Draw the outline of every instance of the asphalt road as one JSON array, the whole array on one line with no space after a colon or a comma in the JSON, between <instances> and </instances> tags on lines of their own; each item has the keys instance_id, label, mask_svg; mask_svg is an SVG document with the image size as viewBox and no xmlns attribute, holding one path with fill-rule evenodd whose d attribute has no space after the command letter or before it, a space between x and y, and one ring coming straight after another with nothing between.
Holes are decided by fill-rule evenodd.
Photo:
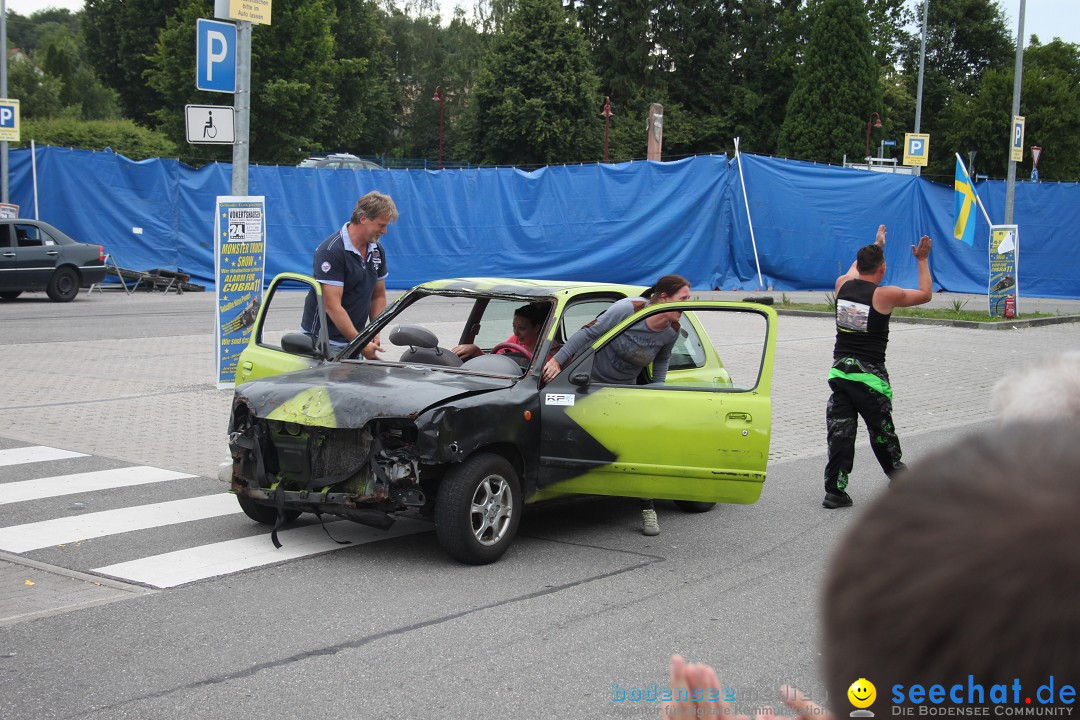
<instances>
[{"instance_id":1,"label":"asphalt road","mask_svg":"<svg viewBox=\"0 0 1080 720\"><path fill-rule=\"evenodd\" d=\"M473 568L448 561L429 531L155 591L133 591L106 604L82 606L0 626L0 718L446 718L658 717L657 704L631 700L634 692L665 684L667 659L674 651L713 665L743 711L774 702L775 688L789 682L827 703L819 675L818 597L821 577L847 526L886 484L865 443L860 442L851 489L856 507L837 511L822 510L824 372L831 347L831 322L813 318L781 318L774 388L773 460L761 500L753 506L724 506L704 515L688 515L660 502L661 536L643 538L636 500L586 499L530 509L509 552L497 564ZM43 444L86 453L95 469L142 463L195 475L184 493L213 492L212 461L222 457L229 392L212 388L212 306L208 297L192 296L82 296L70 306L25 299L1 306L0 360L9 374L0 403L0 449ZM990 424L987 390L1006 371L1035 356L1077 346L1073 325L1003 332L913 326L895 329L890 349L900 434L908 461ZM221 517L160 532L123 533L109 545L45 549L37 561L74 570L88 569L116 554L162 551L265 530ZM0 466L0 483L19 482L27 471ZM155 495L144 487L133 498L110 501L135 505ZM0 505L0 525L9 525L13 506ZM35 518L35 503L19 503L19 510Z\"/></svg>"}]
</instances>

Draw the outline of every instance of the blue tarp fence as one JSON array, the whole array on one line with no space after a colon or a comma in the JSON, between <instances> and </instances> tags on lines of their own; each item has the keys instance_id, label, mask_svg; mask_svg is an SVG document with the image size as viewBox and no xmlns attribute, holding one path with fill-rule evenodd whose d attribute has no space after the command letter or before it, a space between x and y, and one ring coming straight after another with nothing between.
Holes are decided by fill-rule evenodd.
<instances>
[{"instance_id":1,"label":"blue tarp fence","mask_svg":"<svg viewBox=\"0 0 1080 720\"><path fill-rule=\"evenodd\" d=\"M850 266L857 248L873 241L878 224L888 225L886 283L915 286L917 270L909 248L925 233L935 239L931 262L936 288L961 293L987 293L989 225L979 211L973 248L953 239L953 188L912 176L870 172L743 154L742 167L750 218L737 164L725 156L699 156L677 161L554 166L528 172L510 168L351 171L275 166L251 166L248 194L265 196L267 212L267 279L282 271L310 273L312 252L319 242L347 221L358 197L375 188L393 196L401 215L386 237L390 288L403 289L430 279L463 276L502 276L650 284L660 275L674 272L688 277L696 289L831 290L836 277ZM168 158L135 162L114 153L39 147L35 149L39 216L79 240L103 245L123 267L177 269L208 285L214 282L213 214L217 195L231 195L231 164L211 164L198 170ZM1023 295L1080 299L1080 184L1017 182L1013 222L1019 226L1018 284ZM34 217L33 168L30 148L10 151L10 199L25 217ZM994 223L1004 221L1006 187L1003 181L983 181L975 187Z\"/></svg>"}]
</instances>

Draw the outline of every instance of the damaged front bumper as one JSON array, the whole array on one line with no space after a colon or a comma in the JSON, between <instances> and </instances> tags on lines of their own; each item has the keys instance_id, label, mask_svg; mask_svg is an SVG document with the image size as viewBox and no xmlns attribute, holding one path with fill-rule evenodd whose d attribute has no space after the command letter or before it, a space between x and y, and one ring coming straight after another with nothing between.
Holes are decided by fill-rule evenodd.
<instances>
[{"instance_id":1,"label":"damaged front bumper","mask_svg":"<svg viewBox=\"0 0 1080 720\"><path fill-rule=\"evenodd\" d=\"M412 420L400 418L377 418L361 428L331 428L256 417L242 399L237 400L230 425L229 444L232 458L231 491L261 505L284 511L326 514L385 529L395 522L391 513L411 508L430 510L429 496L421 482L421 462L416 446L417 430Z\"/></svg>"}]
</instances>

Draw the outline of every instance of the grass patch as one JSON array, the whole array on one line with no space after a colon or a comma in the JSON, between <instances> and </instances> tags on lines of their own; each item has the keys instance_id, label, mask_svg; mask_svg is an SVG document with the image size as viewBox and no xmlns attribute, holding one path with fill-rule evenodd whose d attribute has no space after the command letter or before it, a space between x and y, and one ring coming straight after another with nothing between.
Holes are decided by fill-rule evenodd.
<instances>
[{"instance_id":1,"label":"grass patch","mask_svg":"<svg viewBox=\"0 0 1080 720\"><path fill-rule=\"evenodd\" d=\"M1027 312L1015 318L1004 318L1000 316L990 316L986 311L964 310L963 305L958 309L954 307L944 308L928 308L924 307L896 308L891 315L921 318L945 320L960 320L976 322L1010 322L1020 319L1028 319L1044 317L1055 317L1060 314L1041 312ZM783 310L798 310L834 314L836 305L828 303L793 303L783 304Z\"/></svg>"}]
</instances>

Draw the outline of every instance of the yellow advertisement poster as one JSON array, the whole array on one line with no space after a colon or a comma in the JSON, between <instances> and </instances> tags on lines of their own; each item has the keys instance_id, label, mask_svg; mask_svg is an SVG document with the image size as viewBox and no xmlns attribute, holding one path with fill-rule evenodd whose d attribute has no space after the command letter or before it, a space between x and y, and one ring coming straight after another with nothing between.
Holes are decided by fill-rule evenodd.
<instances>
[{"instance_id":1,"label":"yellow advertisement poster","mask_svg":"<svg viewBox=\"0 0 1080 720\"><path fill-rule=\"evenodd\" d=\"M1019 297L1017 275L1018 241L1018 227L1014 225L994 225L991 229L989 248L989 275L988 292L989 312L990 316L1015 317L1019 314Z\"/></svg>"},{"instance_id":2,"label":"yellow advertisement poster","mask_svg":"<svg viewBox=\"0 0 1080 720\"><path fill-rule=\"evenodd\" d=\"M259 24L271 25L271 10L272 0L229 0L229 18Z\"/></svg>"}]
</instances>

